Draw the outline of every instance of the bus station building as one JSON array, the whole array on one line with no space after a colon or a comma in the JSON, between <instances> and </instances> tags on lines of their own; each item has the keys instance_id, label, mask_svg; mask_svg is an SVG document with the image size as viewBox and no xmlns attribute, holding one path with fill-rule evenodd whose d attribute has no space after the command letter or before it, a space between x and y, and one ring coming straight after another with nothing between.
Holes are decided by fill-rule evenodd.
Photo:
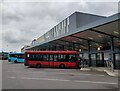
<instances>
[{"instance_id":1,"label":"bus station building","mask_svg":"<svg viewBox=\"0 0 120 91\"><path fill-rule=\"evenodd\" d=\"M85 60L87 65L90 67L105 67L106 65L106 61L110 61L113 63L114 69L116 69L120 68L120 30L118 25L120 20L119 15L119 13L108 17L101 16L90 14L78 12L76 12L74 13L63 20L58 24L52 28L47 32L38 38L32 41L31 46L26 48L25 50L32 50L36 51L49 50L63 50L61 51L68 50L74 50L79 52L79 56Z\"/></svg>"}]
</instances>

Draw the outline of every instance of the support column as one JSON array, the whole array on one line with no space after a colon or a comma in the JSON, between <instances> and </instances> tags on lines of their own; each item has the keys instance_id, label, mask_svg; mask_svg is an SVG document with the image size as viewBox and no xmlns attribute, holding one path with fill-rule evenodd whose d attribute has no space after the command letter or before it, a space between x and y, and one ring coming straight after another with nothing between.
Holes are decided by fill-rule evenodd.
<instances>
[{"instance_id":1,"label":"support column","mask_svg":"<svg viewBox=\"0 0 120 91\"><path fill-rule=\"evenodd\" d=\"M50 51L50 46L49 44L48 50Z\"/></svg>"},{"instance_id":2,"label":"support column","mask_svg":"<svg viewBox=\"0 0 120 91\"><path fill-rule=\"evenodd\" d=\"M89 62L88 66L91 66L91 59L90 48L90 41L88 41L88 54Z\"/></svg>"},{"instance_id":3,"label":"support column","mask_svg":"<svg viewBox=\"0 0 120 91\"><path fill-rule=\"evenodd\" d=\"M96 65L94 66L98 67L99 66L98 63L98 58L97 60L98 56L98 53L95 53L95 59Z\"/></svg>"},{"instance_id":4,"label":"support column","mask_svg":"<svg viewBox=\"0 0 120 91\"><path fill-rule=\"evenodd\" d=\"M57 47L58 46L54 46L54 51L56 51Z\"/></svg>"},{"instance_id":5,"label":"support column","mask_svg":"<svg viewBox=\"0 0 120 91\"><path fill-rule=\"evenodd\" d=\"M64 46L63 44L62 49L64 52Z\"/></svg>"},{"instance_id":6,"label":"support column","mask_svg":"<svg viewBox=\"0 0 120 91\"><path fill-rule=\"evenodd\" d=\"M102 57L102 61L103 63L102 64L104 68L105 66L105 62L104 57L104 53L103 52L101 53Z\"/></svg>"},{"instance_id":7,"label":"support column","mask_svg":"<svg viewBox=\"0 0 120 91\"><path fill-rule=\"evenodd\" d=\"M115 58L114 49L114 43L113 36L110 36L110 42L111 54L111 60L113 63L113 67L115 70L116 66Z\"/></svg>"},{"instance_id":8,"label":"support column","mask_svg":"<svg viewBox=\"0 0 120 91\"><path fill-rule=\"evenodd\" d=\"M75 43L73 43L73 50L75 50Z\"/></svg>"}]
</instances>

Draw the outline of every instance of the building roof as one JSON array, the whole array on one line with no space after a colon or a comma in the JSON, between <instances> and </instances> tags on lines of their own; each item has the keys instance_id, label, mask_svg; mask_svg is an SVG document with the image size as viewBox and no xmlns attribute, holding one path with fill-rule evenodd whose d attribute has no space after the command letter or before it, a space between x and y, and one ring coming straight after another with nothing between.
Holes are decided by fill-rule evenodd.
<instances>
[{"instance_id":1,"label":"building roof","mask_svg":"<svg viewBox=\"0 0 120 91\"><path fill-rule=\"evenodd\" d=\"M98 41L100 38L100 36L105 36L102 38L107 38L107 35L117 37L115 38L120 38L120 33L117 34L118 31L119 33L118 28L118 21L120 18L118 17L120 13L113 15L96 21L83 26L76 29L76 31L71 32L67 34L60 36L50 40L42 42L34 46L28 48L28 49L31 48L41 45L44 45L42 44L46 45L46 43L49 43L53 41L61 39L65 41L66 39L68 40L71 35L73 36L80 37L87 40L92 40L95 41L93 40L100 42ZM100 35L99 37L95 39L96 38L92 39L92 38L90 39L90 37L94 37L96 36L93 36L97 34L101 34ZM116 34L114 33L116 30Z\"/></svg>"}]
</instances>

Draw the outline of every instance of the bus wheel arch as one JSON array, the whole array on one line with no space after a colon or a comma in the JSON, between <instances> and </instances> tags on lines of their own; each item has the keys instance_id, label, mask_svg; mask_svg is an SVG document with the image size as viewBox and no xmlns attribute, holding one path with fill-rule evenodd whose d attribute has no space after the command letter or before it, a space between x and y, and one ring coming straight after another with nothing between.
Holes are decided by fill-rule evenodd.
<instances>
[{"instance_id":1,"label":"bus wheel arch","mask_svg":"<svg viewBox=\"0 0 120 91\"><path fill-rule=\"evenodd\" d=\"M41 68L41 64L39 63L37 63L36 66L37 68Z\"/></svg>"},{"instance_id":2,"label":"bus wheel arch","mask_svg":"<svg viewBox=\"0 0 120 91\"><path fill-rule=\"evenodd\" d=\"M63 63L59 65L59 68L65 68L65 63L64 65Z\"/></svg>"}]
</instances>

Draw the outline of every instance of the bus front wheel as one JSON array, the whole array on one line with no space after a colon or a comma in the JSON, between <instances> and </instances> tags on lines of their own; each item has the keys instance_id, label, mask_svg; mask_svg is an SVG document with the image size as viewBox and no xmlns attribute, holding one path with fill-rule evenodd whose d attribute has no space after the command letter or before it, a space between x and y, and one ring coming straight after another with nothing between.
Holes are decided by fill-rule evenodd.
<instances>
[{"instance_id":1,"label":"bus front wheel","mask_svg":"<svg viewBox=\"0 0 120 91\"><path fill-rule=\"evenodd\" d=\"M10 60L9 58L8 62L12 61Z\"/></svg>"},{"instance_id":2,"label":"bus front wheel","mask_svg":"<svg viewBox=\"0 0 120 91\"><path fill-rule=\"evenodd\" d=\"M36 64L37 69L38 68L41 68L41 64Z\"/></svg>"},{"instance_id":3,"label":"bus front wheel","mask_svg":"<svg viewBox=\"0 0 120 91\"><path fill-rule=\"evenodd\" d=\"M17 63L17 60L15 60L14 63Z\"/></svg>"},{"instance_id":4,"label":"bus front wheel","mask_svg":"<svg viewBox=\"0 0 120 91\"><path fill-rule=\"evenodd\" d=\"M61 68L62 68L62 69L66 67L64 66L66 65L62 64L58 67Z\"/></svg>"}]
</instances>

